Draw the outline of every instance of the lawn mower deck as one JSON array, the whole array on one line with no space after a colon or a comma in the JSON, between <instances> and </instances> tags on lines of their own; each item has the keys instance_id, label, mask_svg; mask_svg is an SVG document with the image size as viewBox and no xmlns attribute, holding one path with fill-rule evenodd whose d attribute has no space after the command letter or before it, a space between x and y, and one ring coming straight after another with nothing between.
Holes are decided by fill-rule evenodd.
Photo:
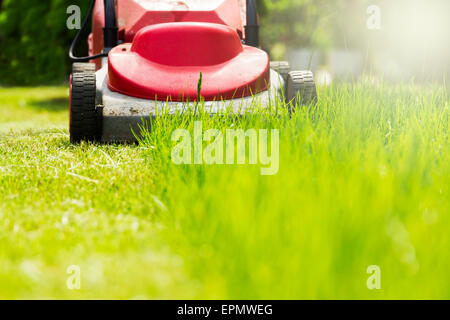
<instances>
[{"instance_id":1,"label":"lawn mower deck","mask_svg":"<svg viewBox=\"0 0 450 320\"><path fill-rule=\"evenodd\" d=\"M72 44L70 55L75 60L70 85L70 134L72 142L89 141L116 142L134 141L142 122L163 113L176 114L195 108L200 102L206 112L212 113L243 115L257 108L266 108L273 105L274 99L284 98L292 106L314 102L316 98L316 89L311 71L291 71L286 62L269 62L268 54L258 48L258 31L255 1L246 0L246 5L239 7L239 0L189 1L112 0L92 1L89 15L83 23L84 29L93 12L93 31L89 40L90 57L74 58L73 49L79 39L79 33ZM241 17L245 16L246 26L242 27Z\"/></svg>"},{"instance_id":2,"label":"lawn mower deck","mask_svg":"<svg viewBox=\"0 0 450 320\"><path fill-rule=\"evenodd\" d=\"M129 142L135 139L134 135L140 133L140 127L144 122L150 123L147 121L160 115L170 115L181 114L184 112L192 112L199 105L196 100L182 101L163 101L137 98L112 91L108 86L107 68L106 66L96 72L97 84L97 106L101 106L99 110L102 119L100 133L98 140L105 142ZM274 100L280 97L280 91L284 87L284 82L277 72L271 69L271 85L269 89L251 96L226 100L203 100L200 104L203 110L211 114L224 114L243 115L247 114L259 106L265 106L274 105Z\"/></svg>"}]
</instances>

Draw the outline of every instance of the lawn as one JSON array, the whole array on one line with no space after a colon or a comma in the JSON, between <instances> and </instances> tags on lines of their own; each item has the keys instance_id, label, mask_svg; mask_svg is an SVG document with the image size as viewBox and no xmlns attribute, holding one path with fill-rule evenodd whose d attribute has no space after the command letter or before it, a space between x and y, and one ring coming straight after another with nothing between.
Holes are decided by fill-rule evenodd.
<instances>
[{"instance_id":1,"label":"lawn","mask_svg":"<svg viewBox=\"0 0 450 320\"><path fill-rule=\"evenodd\" d=\"M290 117L284 111L279 117L262 111L256 116L233 120L206 116L200 111L195 117L203 122L204 129L251 128L279 129L279 173L271 176L262 176L258 165L176 165L171 161L172 133L177 127L193 131L194 117L159 117L139 145L70 144L67 127L67 87L0 88L0 299L29 298L89 298L151 299L186 298L260 299L429 298L450 299L450 199L449 89L438 85L425 86L355 83L319 88L318 106L302 108ZM81 289L72 291L67 287L68 266L78 266L81 273ZM369 290L367 268L379 266L381 289Z\"/></svg>"}]
</instances>

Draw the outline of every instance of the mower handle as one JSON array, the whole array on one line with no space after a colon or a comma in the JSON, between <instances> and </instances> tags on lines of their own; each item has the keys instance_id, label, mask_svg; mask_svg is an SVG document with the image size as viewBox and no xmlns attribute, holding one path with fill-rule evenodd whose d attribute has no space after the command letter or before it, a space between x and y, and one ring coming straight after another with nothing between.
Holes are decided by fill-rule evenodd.
<instances>
[{"instance_id":1,"label":"mower handle","mask_svg":"<svg viewBox=\"0 0 450 320\"><path fill-rule=\"evenodd\" d=\"M83 22L82 26L75 37L70 47L69 52L69 56L71 60L78 62L87 62L98 58L107 57L110 50L117 45L117 32L118 32L116 15L115 10L115 0L104 0L105 19L104 36L104 48L102 53L97 55L82 57L76 57L74 54L74 50L83 32L86 28L92 16L96 0L92 0L90 6L88 13Z\"/></svg>"}]
</instances>

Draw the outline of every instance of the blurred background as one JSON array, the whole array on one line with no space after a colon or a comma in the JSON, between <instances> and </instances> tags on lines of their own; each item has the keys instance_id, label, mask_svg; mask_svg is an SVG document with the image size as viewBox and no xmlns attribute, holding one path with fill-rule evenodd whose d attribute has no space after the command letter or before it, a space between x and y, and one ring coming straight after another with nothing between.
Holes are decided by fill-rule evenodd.
<instances>
[{"instance_id":1,"label":"blurred background","mask_svg":"<svg viewBox=\"0 0 450 320\"><path fill-rule=\"evenodd\" d=\"M325 84L343 80L396 81L408 81L412 79L418 82L438 81L443 83L450 73L450 0L258 0L261 28L261 45L271 56L272 60L288 60L295 69L310 69L314 71L318 82ZM80 6L84 15L87 11L90 0L43 0L31 2L27 0L0 0L0 85L30 85L57 84L65 81L72 67L66 53L77 30L68 30L66 26L68 15L65 10L74 3ZM88 52L85 43L79 52Z\"/></svg>"}]
</instances>

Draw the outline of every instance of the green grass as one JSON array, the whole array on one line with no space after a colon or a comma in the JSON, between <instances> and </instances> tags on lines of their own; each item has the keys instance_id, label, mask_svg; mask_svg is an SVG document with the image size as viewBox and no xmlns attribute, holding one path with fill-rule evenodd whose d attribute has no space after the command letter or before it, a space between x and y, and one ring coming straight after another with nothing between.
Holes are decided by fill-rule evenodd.
<instances>
[{"instance_id":1,"label":"green grass","mask_svg":"<svg viewBox=\"0 0 450 320\"><path fill-rule=\"evenodd\" d=\"M0 89L0 298L185 298L282 299L314 298L333 299L450 298L449 209L450 162L449 139L449 98L447 88L438 86L345 84L320 89L318 107L301 109L290 118L285 114L278 117L262 112L258 116L238 120L211 118L200 112L197 118L202 120L204 128L280 128L280 169L276 176L260 176L260 166L240 165L174 165L170 159L172 149L171 134L177 128L193 129L193 117L175 118L161 117L139 145L69 144L67 128L67 88ZM76 264L81 267L82 290L68 290L66 268ZM369 290L366 285L370 264L381 268L381 290Z\"/></svg>"}]
</instances>

